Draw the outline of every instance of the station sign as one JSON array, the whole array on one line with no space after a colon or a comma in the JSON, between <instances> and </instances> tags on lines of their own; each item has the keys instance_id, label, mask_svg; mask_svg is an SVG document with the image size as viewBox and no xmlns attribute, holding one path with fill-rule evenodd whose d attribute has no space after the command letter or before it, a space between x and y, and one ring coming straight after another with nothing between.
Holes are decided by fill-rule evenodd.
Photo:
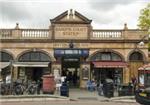
<instances>
[{"instance_id":1,"label":"station sign","mask_svg":"<svg viewBox=\"0 0 150 105\"><path fill-rule=\"evenodd\" d=\"M75 57L88 57L89 55L89 49L73 49L69 48L67 49L54 49L54 56L57 57L68 57L66 56Z\"/></svg>"}]
</instances>

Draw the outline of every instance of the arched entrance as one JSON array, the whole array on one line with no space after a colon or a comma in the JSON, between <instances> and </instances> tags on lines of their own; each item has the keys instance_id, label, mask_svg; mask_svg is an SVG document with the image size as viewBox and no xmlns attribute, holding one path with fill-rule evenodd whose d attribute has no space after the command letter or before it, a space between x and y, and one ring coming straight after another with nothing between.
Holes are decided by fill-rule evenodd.
<instances>
[{"instance_id":1,"label":"arched entrance","mask_svg":"<svg viewBox=\"0 0 150 105\"><path fill-rule=\"evenodd\" d=\"M26 80L36 81L41 79L42 75L46 74L50 74L50 71L49 64L51 61L51 60L48 54L44 52L40 51L30 51L26 52L22 54L18 57L18 62L15 63L14 66L18 67L18 78L23 80L28 81Z\"/></svg>"},{"instance_id":2,"label":"arched entrance","mask_svg":"<svg viewBox=\"0 0 150 105\"><path fill-rule=\"evenodd\" d=\"M108 78L113 80L116 86L120 85L123 81L123 70L127 65L124 61L124 59L122 55L118 53L111 51L113 52L109 51L101 51L103 52L98 52L94 54L90 57L90 59L92 63L92 75L93 77L98 83L101 82L103 83L105 79L107 79Z\"/></svg>"},{"instance_id":3,"label":"arched entrance","mask_svg":"<svg viewBox=\"0 0 150 105\"><path fill-rule=\"evenodd\" d=\"M138 51L134 51L130 53L129 57L129 61L130 75L130 80L132 78L136 78L138 75L138 68L142 66L144 62L144 57L142 53Z\"/></svg>"},{"instance_id":4,"label":"arched entrance","mask_svg":"<svg viewBox=\"0 0 150 105\"><path fill-rule=\"evenodd\" d=\"M1 79L5 81L6 76L11 74L11 67L10 66L12 60L13 62L13 58L12 54L11 54L8 52L4 51L0 51L0 79Z\"/></svg>"}]
</instances>

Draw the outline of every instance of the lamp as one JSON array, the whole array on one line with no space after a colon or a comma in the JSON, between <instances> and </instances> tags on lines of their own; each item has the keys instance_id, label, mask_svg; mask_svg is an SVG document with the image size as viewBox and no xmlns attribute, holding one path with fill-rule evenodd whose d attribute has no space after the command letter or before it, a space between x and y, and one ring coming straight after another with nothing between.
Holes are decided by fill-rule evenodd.
<instances>
[{"instance_id":1,"label":"lamp","mask_svg":"<svg viewBox=\"0 0 150 105\"><path fill-rule=\"evenodd\" d=\"M150 36L150 35L146 35L139 41L141 42L138 42L136 46L137 48L137 45L142 46L144 46L145 45L144 40L145 38Z\"/></svg>"},{"instance_id":2,"label":"lamp","mask_svg":"<svg viewBox=\"0 0 150 105\"><path fill-rule=\"evenodd\" d=\"M142 41L138 43L138 45L143 46L144 46L145 43Z\"/></svg>"}]
</instances>

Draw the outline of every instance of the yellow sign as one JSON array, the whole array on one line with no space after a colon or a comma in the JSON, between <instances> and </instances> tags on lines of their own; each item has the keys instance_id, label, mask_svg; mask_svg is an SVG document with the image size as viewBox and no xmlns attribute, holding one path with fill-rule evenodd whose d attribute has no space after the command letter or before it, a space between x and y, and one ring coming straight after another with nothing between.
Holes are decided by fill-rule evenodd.
<instances>
[{"instance_id":1,"label":"yellow sign","mask_svg":"<svg viewBox=\"0 0 150 105\"><path fill-rule=\"evenodd\" d=\"M140 96L146 97L147 96L146 93L139 93Z\"/></svg>"}]
</instances>

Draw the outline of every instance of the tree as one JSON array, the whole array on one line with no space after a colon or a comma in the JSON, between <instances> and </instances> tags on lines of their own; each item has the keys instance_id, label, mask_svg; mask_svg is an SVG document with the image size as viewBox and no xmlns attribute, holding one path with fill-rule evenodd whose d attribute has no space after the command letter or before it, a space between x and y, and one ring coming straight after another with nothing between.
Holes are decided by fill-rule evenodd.
<instances>
[{"instance_id":1,"label":"tree","mask_svg":"<svg viewBox=\"0 0 150 105\"><path fill-rule=\"evenodd\" d=\"M140 15L138 20L139 24L138 22L138 27L141 29L146 29L150 31L150 3L148 3L147 7L141 10Z\"/></svg>"},{"instance_id":2,"label":"tree","mask_svg":"<svg viewBox=\"0 0 150 105\"><path fill-rule=\"evenodd\" d=\"M150 33L150 3L148 3L147 7L141 10L140 15L138 20L139 24L138 22L138 26L140 29L144 29L148 30L149 35ZM150 51L150 37L149 40L148 46L149 46L148 50Z\"/></svg>"}]
</instances>

